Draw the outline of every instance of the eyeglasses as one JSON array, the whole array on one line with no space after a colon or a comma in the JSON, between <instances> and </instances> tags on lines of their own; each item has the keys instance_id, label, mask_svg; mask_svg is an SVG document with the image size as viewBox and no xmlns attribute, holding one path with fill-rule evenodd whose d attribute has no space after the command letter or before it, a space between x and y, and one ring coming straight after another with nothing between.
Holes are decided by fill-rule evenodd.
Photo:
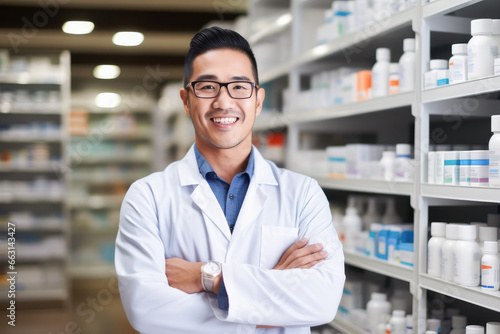
<instances>
[{"instance_id":1,"label":"eyeglasses","mask_svg":"<svg viewBox=\"0 0 500 334\"><path fill-rule=\"evenodd\" d=\"M193 89L194 95L199 98L214 98L218 96L222 87L226 87L227 90L230 97L234 99L247 99L251 97L256 84L252 82L246 81L235 81L224 83L213 81L194 81L187 84L186 89L191 86Z\"/></svg>"}]
</instances>

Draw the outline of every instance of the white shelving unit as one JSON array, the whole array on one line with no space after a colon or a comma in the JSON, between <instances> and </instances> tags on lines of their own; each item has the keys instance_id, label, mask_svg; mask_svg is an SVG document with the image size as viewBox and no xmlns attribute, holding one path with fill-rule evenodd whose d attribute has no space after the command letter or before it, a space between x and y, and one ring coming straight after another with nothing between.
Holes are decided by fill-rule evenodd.
<instances>
[{"instance_id":1,"label":"white shelving unit","mask_svg":"<svg viewBox=\"0 0 500 334\"><path fill-rule=\"evenodd\" d=\"M72 169L69 179L72 185L72 191L68 200L71 215L72 261L69 272L73 279L100 279L113 277L115 273L113 265L114 244L117 233L120 207L127 189L134 181L151 173L153 169L151 159L153 155L152 111L146 102L145 107L130 110L120 107L108 109L78 104L83 102L74 102L75 117L82 119L82 115L86 115L87 124L72 130L71 147L72 157L71 161ZM84 151L84 147L92 147L91 151Z\"/></svg>"},{"instance_id":2,"label":"white shelving unit","mask_svg":"<svg viewBox=\"0 0 500 334\"><path fill-rule=\"evenodd\" d=\"M6 246L0 252L0 256L3 260L0 266L0 272L14 271L18 273L16 282L17 286L16 299L24 303L49 302L57 302L66 307L70 305L69 254L69 217L66 199L68 182L64 167L69 165L66 154L68 138L63 131L67 126L70 103L70 55L68 51L39 53L26 52L9 55L21 65L16 69L19 73L0 73L0 126L4 131L0 138L3 156L0 162L0 186L2 194L0 201L0 225L5 243L8 222L16 224L16 261L15 270L7 270ZM45 253L48 240L58 242L51 245L51 252ZM7 294L2 287L0 301L7 301ZM43 67L31 67L32 60L43 63ZM35 242L40 249L38 253L33 251ZM46 277L57 277L57 281L48 279ZM36 182L40 183L38 188L33 186ZM57 184L57 190L50 189Z\"/></svg>"},{"instance_id":3,"label":"white shelving unit","mask_svg":"<svg viewBox=\"0 0 500 334\"><path fill-rule=\"evenodd\" d=\"M312 17L307 13L330 8L331 1L311 0L272 1L273 6L288 10L294 18L291 22L292 42L289 50L292 58L259 73L261 85L274 86L278 89L289 86L288 110L274 110L258 117L254 129L255 133L265 133L285 128L287 132L286 167L294 171L298 152L304 149L303 135L307 130L308 140L315 131L319 135L344 133L349 134L358 128L365 133L385 134L384 138L396 138L397 132L404 132L415 148L415 183L403 183L372 180L332 179L314 172L306 173L314 177L325 190L402 196L408 197L413 213L415 240L415 262L413 268L395 265L358 254L345 253L346 264L410 283L410 291L413 296L414 333L423 334L425 330L424 320L427 315L427 290L496 312L500 312L500 293L485 293L479 288L462 287L426 275L426 253L430 212L433 208L489 206L498 206L500 202L500 189L427 184L425 158L430 143L439 144L443 142L433 142L431 130L437 120L445 124L461 124L473 120L481 120L489 125L489 117L500 110L500 101L488 97L496 97L500 91L500 75L429 90L422 90L422 78L432 53L439 53L439 58L450 58L452 43L466 43L470 38L470 19L489 17L498 13L498 3L494 0L438 0L428 3L417 2L417 6L377 21L359 30L336 39L328 43L311 47L303 47L306 41L304 30L317 26L318 22L307 21ZM341 67L370 68L375 60L375 49L379 47L390 47L394 62L402 52L403 39L415 36L417 46L416 80L414 92L329 107L298 110L297 96L308 84L308 77L320 71L327 71ZM343 319L336 319L329 325L344 333L365 333ZM397 113L406 113L412 120L409 124L385 125ZM259 13L268 5L260 1L250 1L250 13ZM262 33L268 39L277 38L282 31L271 27ZM462 144L479 144L464 134ZM249 38L253 46L258 45L261 40ZM454 128L443 126L443 131L459 131ZM394 144L398 142L381 142L378 144ZM449 50L447 55L442 55L444 50ZM374 124L362 124L363 120Z\"/></svg>"}]
</instances>

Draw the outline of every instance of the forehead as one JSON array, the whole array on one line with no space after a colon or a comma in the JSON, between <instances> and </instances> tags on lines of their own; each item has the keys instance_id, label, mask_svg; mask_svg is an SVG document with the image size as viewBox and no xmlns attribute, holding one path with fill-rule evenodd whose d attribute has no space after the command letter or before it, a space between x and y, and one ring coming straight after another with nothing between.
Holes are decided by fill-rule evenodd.
<instances>
[{"instance_id":1,"label":"forehead","mask_svg":"<svg viewBox=\"0 0 500 334\"><path fill-rule=\"evenodd\" d=\"M252 80L254 80L251 61L246 54L241 51L230 49L214 49L206 52L196 57L193 62L192 73L191 79L195 80L199 77L213 76L214 78L223 79L228 79L234 77L240 77L245 76Z\"/></svg>"}]
</instances>

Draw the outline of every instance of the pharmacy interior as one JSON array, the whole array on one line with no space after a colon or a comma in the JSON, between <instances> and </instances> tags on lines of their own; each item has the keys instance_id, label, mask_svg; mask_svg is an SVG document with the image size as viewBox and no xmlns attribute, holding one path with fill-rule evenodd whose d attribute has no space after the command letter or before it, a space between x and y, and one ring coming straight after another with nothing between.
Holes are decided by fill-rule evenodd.
<instances>
[{"instance_id":1,"label":"pharmacy interior","mask_svg":"<svg viewBox=\"0 0 500 334\"><path fill-rule=\"evenodd\" d=\"M311 329L315 333L500 333L499 249L500 229L500 52L500 7L496 0L349 0L295 0L201 1L118 1L40 2L32 0L19 4L15 1L1 1L0 44L0 186L0 301L3 310L10 305L10 272L16 271L17 329L1 323L1 333L134 333L121 307L113 261L121 200L132 182L183 157L194 141L194 131L179 99L184 57L194 32L213 24L236 30L250 41L258 63L260 85L267 91L263 111L255 123L253 141L264 157L282 166L315 178L329 199L335 228L343 243L347 277L341 304L333 322ZM14 235L16 253L14 268L9 263Z\"/></svg>"}]
</instances>

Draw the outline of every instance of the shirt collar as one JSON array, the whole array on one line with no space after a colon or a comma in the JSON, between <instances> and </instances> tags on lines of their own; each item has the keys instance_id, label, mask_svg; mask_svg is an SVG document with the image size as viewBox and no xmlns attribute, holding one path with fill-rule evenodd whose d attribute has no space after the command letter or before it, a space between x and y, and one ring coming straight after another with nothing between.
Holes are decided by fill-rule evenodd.
<instances>
[{"instance_id":1,"label":"shirt collar","mask_svg":"<svg viewBox=\"0 0 500 334\"><path fill-rule=\"evenodd\" d=\"M195 143L194 148L194 149L199 171L206 180L206 178L207 174L211 173L215 173L216 174L212 167L208 162L198 150ZM248 161L247 167L243 173L246 173L249 177L249 179L251 179L253 175L254 169L254 159L255 161L253 147L252 147Z\"/></svg>"}]
</instances>

